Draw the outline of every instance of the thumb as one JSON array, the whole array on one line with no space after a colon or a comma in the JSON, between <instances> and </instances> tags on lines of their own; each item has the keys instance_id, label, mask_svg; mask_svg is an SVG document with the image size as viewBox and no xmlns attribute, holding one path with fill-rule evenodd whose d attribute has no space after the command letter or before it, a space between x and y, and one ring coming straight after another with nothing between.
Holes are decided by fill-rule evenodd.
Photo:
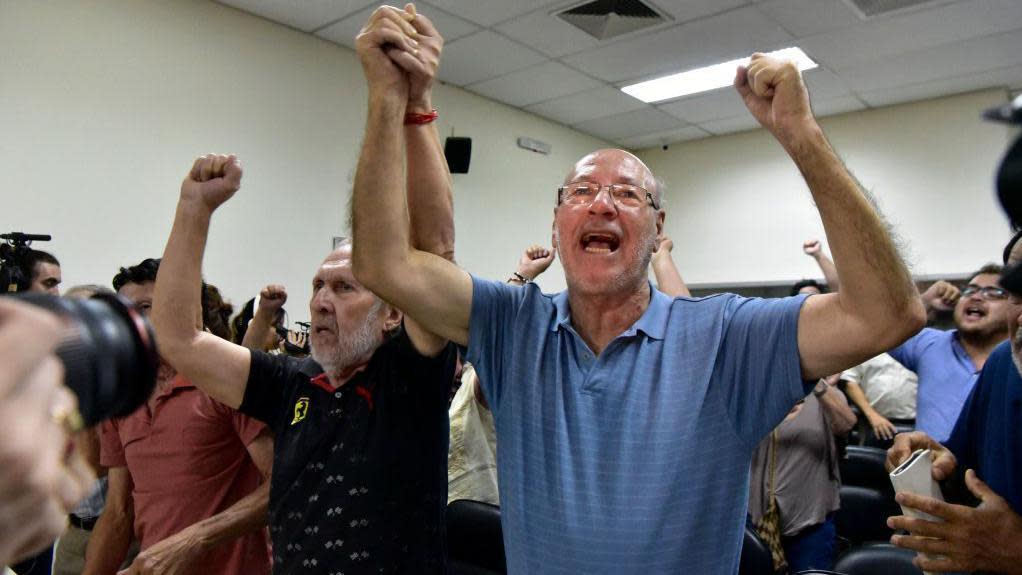
<instances>
[{"instance_id":1,"label":"thumb","mask_svg":"<svg viewBox=\"0 0 1022 575\"><path fill-rule=\"evenodd\" d=\"M993 499L1000 498L987 484L978 478L978 476L973 469L968 469L965 475L965 482L970 492L982 502L986 503Z\"/></svg>"}]
</instances>

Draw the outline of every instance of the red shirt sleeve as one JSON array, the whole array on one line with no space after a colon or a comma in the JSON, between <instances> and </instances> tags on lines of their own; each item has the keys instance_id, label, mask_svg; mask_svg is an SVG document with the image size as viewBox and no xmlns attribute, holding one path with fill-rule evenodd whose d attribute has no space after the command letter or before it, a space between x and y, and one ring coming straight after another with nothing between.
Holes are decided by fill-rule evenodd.
<instances>
[{"instance_id":1,"label":"red shirt sleeve","mask_svg":"<svg viewBox=\"0 0 1022 575\"><path fill-rule=\"evenodd\" d=\"M247 446L267 428L265 424L253 418L232 409L232 423L244 445Z\"/></svg>"},{"instance_id":2,"label":"red shirt sleeve","mask_svg":"<svg viewBox=\"0 0 1022 575\"><path fill-rule=\"evenodd\" d=\"M100 465L107 468L118 467L126 467L126 461L117 423L115 420L105 420L100 425Z\"/></svg>"}]
</instances>

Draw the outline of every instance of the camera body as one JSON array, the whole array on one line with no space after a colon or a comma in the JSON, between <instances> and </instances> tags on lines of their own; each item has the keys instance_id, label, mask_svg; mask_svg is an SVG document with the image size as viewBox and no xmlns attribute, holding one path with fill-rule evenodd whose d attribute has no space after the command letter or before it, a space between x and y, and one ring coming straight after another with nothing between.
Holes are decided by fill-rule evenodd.
<instances>
[{"instance_id":1,"label":"camera body","mask_svg":"<svg viewBox=\"0 0 1022 575\"><path fill-rule=\"evenodd\" d=\"M28 263L29 257L33 251L30 246L33 241L48 241L52 239L50 235L38 234L27 234L20 232L13 232L0 235L0 240L5 240L0 246L0 289L4 293L15 293L27 291L32 281L31 272Z\"/></svg>"}]
</instances>

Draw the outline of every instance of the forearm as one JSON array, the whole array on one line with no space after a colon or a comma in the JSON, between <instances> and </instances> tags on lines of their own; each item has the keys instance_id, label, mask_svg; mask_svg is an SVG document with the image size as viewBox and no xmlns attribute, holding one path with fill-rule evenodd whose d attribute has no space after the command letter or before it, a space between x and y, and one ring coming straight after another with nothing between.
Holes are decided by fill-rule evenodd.
<instances>
[{"instance_id":1,"label":"forearm","mask_svg":"<svg viewBox=\"0 0 1022 575\"><path fill-rule=\"evenodd\" d=\"M177 366L179 357L188 353L187 345L202 332L194 319L201 316L201 267L212 212L197 202L182 198L178 204L174 223L165 250L156 282L151 320L163 355L173 365Z\"/></svg>"},{"instance_id":2,"label":"forearm","mask_svg":"<svg viewBox=\"0 0 1022 575\"><path fill-rule=\"evenodd\" d=\"M865 416L870 417L877 413L866 397L865 394L860 385L850 381L845 383L847 384L845 390L848 397L860 410Z\"/></svg>"},{"instance_id":3,"label":"forearm","mask_svg":"<svg viewBox=\"0 0 1022 575\"><path fill-rule=\"evenodd\" d=\"M453 201L450 174L434 122L422 125L412 124L404 127L407 152L407 200L411 229L411 245L417 249L435 254L449 260L454 261L454 240ZM407 113L428 113L433 109L430 100L408 104Z\"/></svg>"},{"instance_id":4,"label":"forearm","mask_svg":"<svg viewBox=\"0 0 1022 575\"><path fill-rule=\"evenodd\" d=\"M405 194L404 141L403 128L404 102L396 101L393 96L371 94L365 135L354 181L352 200L353 268L357 279L378 294L386 298L383 292L388 284L387 273L400 273L411 251L408 208Z\"/></svg>"},{"instance_id":5,"label":"forearm","mask_svg":"<svg viewBox=\"0 0 1022 575\"><path fill-rule=\"evenodd\" d=\"M197 543L204 549L210 549L233 540L267 525L270 481L266 480L252 492L238 501L232 506L213 516L186 528L188 535L194 536Z\"/></svg>"},{"instance_id":6,"label":"forearm","mask_svg":"<svg viewBox=\"0 0 1022 575\"><path fill-rule=\"evenodd\" d=\"M858 184L841 162L815 122L811 128L802 129L801 135L788 140L785 147L804 177L820 212L827 238L832 250L841 288L838 294L841 307L845 313L871 326L887 347L893 347L921 325L924 314L917 291L885 225Z\"/></svg>"},{"instance_id":7,"label":"forearm","mask_svg":"<svg viewBox=\"0 0 1022 575\"><path fill-rule=\"evenodd\" d=\"M825 281L832 292L836 292L840 291L840 280L837 271L833 262L831 259L822 253L818 253L814 257L824 276Z\"/></svg>"},{"instance_id":8,"label":"forearm","mask_svg":"<svg viewBox=\"0 0 1022 575\"><path fill-rule=\"evenodd\" d=\"M657 284L659 290L672 297L690 297L691 294L669 252L663 255L654 254L651 262Z\"/></svg>"},{"instance_id":9,"label":"forearm","mask_svg":"<svg viewBox=\"0 0 1022 575\"><path fill-rule=\"evenodd\" d=\"M93 529L90 535L85 558L85 567L81 575L114 575L120 568L130 547L133 537L133 514L130 510L109 505L104 510Z\"/></svg>"},{"instance_id":10,"label":"forearm","mask_svg":"<svg viewBox=\"0 0 1022 575\"><path fill-rule=\"evenodd\" d=\"M850 432L854 427L857 421L855 414L850 408L841 391L832 386L826 385L826 392L821 395L816 396L822 408L825 412L830 423L831 430L834 435L843 436Z\"/></svg>"},{"instance_id":11,"label":"forearm","mask_svg":"<svg viewBox=\"0 0 1022 575\"><path fill-rule=\"evenodd\" d=\"M272 319L260 310L257 310L248 326L242 341L241 345L246 348L257 351L263 351L263 343L267 341L268 337L273 329L272 323Z\"/></svg>"}]
</instances>

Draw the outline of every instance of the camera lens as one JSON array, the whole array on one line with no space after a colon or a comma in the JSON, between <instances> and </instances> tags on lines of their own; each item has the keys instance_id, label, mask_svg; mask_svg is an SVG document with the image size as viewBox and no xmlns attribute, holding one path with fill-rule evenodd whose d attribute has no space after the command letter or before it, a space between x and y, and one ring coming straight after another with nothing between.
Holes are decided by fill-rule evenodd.
<instances>
[{"instance_id":1,"label":"camera lens","mask_svg":"<svg viewBox=\"0 0 1022 575\"><path fill-rule=\"evenodd\" d=\"M77 300L36 293L19 293L13 297L55 313L66 320L67 328L56 351L65 368L65 383L77 396L81 414L86 425L90 426L106 419L128 415L148 399L154 388L159 361L152 329L144 317L129 303L119 296L101 294L87 300Z\"/></svg>"}]
</instances>

